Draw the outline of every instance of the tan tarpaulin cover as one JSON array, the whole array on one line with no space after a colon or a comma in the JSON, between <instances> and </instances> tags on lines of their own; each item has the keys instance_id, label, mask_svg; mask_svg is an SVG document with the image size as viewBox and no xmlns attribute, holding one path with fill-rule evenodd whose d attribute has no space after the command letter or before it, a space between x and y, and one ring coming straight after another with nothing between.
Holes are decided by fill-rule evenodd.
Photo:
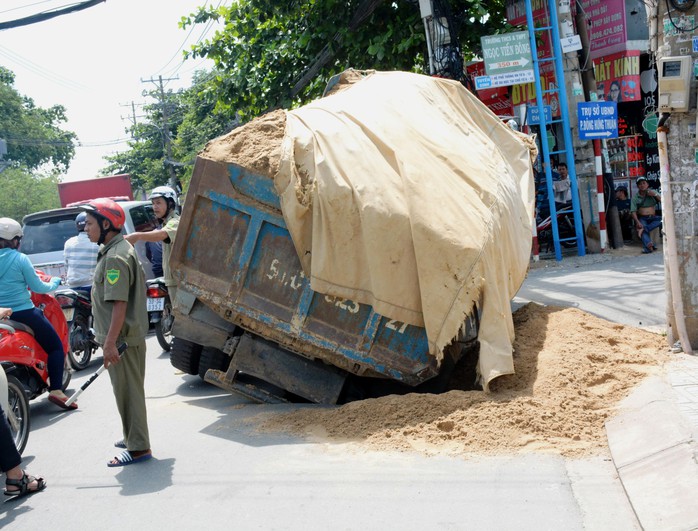
<instances>
[{"instance_id":1,"label":"tan tarpaulin cover","mask_svg":"<svg viewBox=\"0 0 698 531\"><path fill-rule=\"evenodd\" d=\"M371 305L377 312L395 320L425 327L432 355L439 356L456 335L475 301L481 310L479 373L484 387L496 376L513 373L512 344L514 335L510 302L526 276L531 246L531 226L534 192L530 153L536 150L529 138L510 129L457 82L402 72L373 72L343 90L287 113L287 123L275 185L281 199L282 211L304 269L315 291Z\"/></svg>"}]
</instances>

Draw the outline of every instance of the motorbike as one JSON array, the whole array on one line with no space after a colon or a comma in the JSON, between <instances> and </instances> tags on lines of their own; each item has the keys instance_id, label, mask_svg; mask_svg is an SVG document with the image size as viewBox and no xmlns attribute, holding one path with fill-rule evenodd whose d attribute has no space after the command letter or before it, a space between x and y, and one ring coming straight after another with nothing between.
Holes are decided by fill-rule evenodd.
<instances>
[{"instance_id":1,"label":"motorbike","mask_svg":"<svg viewBox=\"0 0 698 531\"><path fill-rule=\"evenodd\" d=\"M158 278L152 279L146 281L147 289L147 308L149 316L149 321L153 326L156 333L157 339L162 349L166 352L170 351L172 339L172 327L174 319L172 312L172 306L167 287L162 276Z\"/></svg>"},{"instance_id":2,"label":"motorbike","mask_svg":"<svg viewBox=\"0 0 698 531\"><path fill-rule=\"evenodd\" d=\"M575 228L572 208L565 208L557 211L557 222L558 234L561 245L566 248L572 248L577 245ZM554 246L552 220L550 215L544 219L537 221L537 230L538 240L541 251L550 252Z\"/></svg>"},{"instance_id":3,"label":"motorbike","mask_svg":"<svg viewBox=\"0 0 698 531\"><path fill-rule=\"evenodd\" d=\"M21 383L12 373L15 369L14 364L7 362L1 362L2 370L0 370L0 407L6 416L9 424L14 443L19 453L22 454L26 446L30 430L30 418L29 401L26 391ZM0 322L0 328L5 329L8 325Z\"/></svg>"},{"instance_id":4,"label":"motorbike","mask_svg":"<svg viewBox=\"0 0 698 531\"><path fill-rule=\"evenodd\" d=\"M55 297L61 307L69 327L69 348L68 357L71 367L77 371L85 369L89 364L93 354L99 346L95 339L92 326L93 320L90 295L88 291L68 288L62 288L55 291Z\"/></svg>"},{"instance_id":5,"label":"motorbike","mask_svg":"<svg viewBox=\"0 0 698 531\"><path fill-rule=\"evenodd\" d=\"M35 338L32 329L22 323L9 319L5 319L0 322L0 362L8 373L8 383L13 382L25 392L28 399L32 400L48 390L48 356ZM32 300L37 308L41 310L57 332L61 340L65 354L65 367L61 389L65 391L69 385L72 375L68 359L69 336L67 323L60 305L52 295L31 293ZM20 409L17 415L25 416L28 420L28 408L26 416ZM49 279L42 273L38 274L45 280Z\"/></svg>"}]
</instances>

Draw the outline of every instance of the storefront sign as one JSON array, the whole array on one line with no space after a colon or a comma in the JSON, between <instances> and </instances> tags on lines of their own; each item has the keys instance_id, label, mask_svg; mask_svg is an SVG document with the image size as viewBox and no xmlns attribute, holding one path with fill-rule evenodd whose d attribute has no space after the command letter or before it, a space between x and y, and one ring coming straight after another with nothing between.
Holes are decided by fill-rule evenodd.
<instances>
[{"instance_id":1,"label":"storefront sign","mask_svg":"<svg viewBox=\"0 0 698 531\"><path fill-rule=\"evenodd\" d=\"M528 103L536 105L536 95L535 82L512 86L511 93L512 104L515 106ZM540 81L543 91L556 89L553 63L546 63L540 67ZM553 117L560 117L560 110L559 97L557 92L543 94L543 103L550 106Z\"/></svg>"},{"instance_id":2,"label":"storefront sign","mask_svg":"<svg viewBox=\"0 0 698 531\"><path fill-rule=\"evenodd\" d=\"M485 89L477 90L477 97L493 112L499 116L513 116L513 108L508 87L497 87L490 89ZM484 61L480 61L467 65L466 69L468 74L473 78L485 75Z\"/></svg>"},{"instance_id":3,"label":"storefront sign","mask_svg":"<svg viewBox=\"0 0 698 531\"><path fill-rule=\"evenodd\" d=\"M581 140L618 138L618 119L617 104L614 102L579 102L577 105L579 136Z\"/></svg>"},{"instance_id":4,"label":"storefront sign","mask_svg":"<svg viewBox=\"0 0 698 531\"><path fill-rule=\"evenodd\" d=\"M597 91L604 100L619 102L641 100L640 81L640 50L623 52L603 57L595 61L594 68L597 85Z\"/></svg>"},{"instance_id":5,"label":"storefront sign","mask_svg":"<svg viewBox=\"0 0 698 531\"><path fill-rule=\"evenodd\" d=\"M581 0L582 7L587 16L589 27L590 55L593 59L613 53L625 50L627 38L625 4L625 0Z\"/></svg>"}]
</instances>

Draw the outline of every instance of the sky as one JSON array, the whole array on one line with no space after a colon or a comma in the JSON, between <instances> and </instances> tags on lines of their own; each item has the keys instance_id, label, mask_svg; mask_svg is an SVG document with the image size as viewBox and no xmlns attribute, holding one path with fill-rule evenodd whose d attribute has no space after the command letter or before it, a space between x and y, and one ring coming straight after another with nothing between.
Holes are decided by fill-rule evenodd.
<instances>
[{"instance_id":1,"label":"sky","mask_svg":"<svg viewBox=\"0 0 698 531\"><path fill-rule=\"evenodd\" d=\"M194 70L211 69L212 62L199 59L182 60L182 50L188 50L193 43L213 37L217 27L199 24L185 30L178 28L180 18L192 13L201 5L219 5L222 0L107 0L90 8L30 25L0 31L0 64L15 73L15 88L20 94L32 98L37 105L44 108L59 104L65 106L68 120L61 128L77 133L80 144L69 169L62 178L65 182L96 177L107 164L102 157L127 149L128 135L125 130L133 121L132 103L136 104L136 116L143 113L139 105L156 102L142 93L158 87L150 79L180 78L165 82L165 88L175 90L190 86ZM83 0L1 0L0 5L0 22L5 22L78 3Z\"/></svg>"}]
</instances>

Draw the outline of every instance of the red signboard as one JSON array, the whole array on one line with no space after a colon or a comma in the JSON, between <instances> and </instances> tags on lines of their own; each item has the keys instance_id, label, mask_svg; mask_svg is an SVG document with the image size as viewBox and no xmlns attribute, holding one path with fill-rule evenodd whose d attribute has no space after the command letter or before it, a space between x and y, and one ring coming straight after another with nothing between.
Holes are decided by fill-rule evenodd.
<instances>
[{"instance_id":1,"label":"red signboard","mask_svg":"<svg viewBox=\"0 0 698 531\"><path fill-rule=\"evenodd\" d=\"M626 46L627 36L625 5L625 0L581 0L581 4L586 14L589 26L590 56L594 59L606 55L625 50Z\"/></svg>"},{"instance_id":2,"label":"red signboard","mask_svg":"<svg viewBox=\"0 0 698 531\"><path fill-rule=\"evenodd\" d=\"M640 50L617 53L595 60L594 67L598 94L606 101L615 101L619 102L630 101L641 101L640 74Z\"/></svg>"},{"instance_id":3,"label":"red signboard","mask_svg":"<svg viewBox=\"0 0 698 531\"><path fill-rule=\"evenodd\" d=\"M509 96L509 87L505 86L489 89L481 89L477 91L478 98L493 112L497 115L509 117L513 116L513 109L512 102ZM481 76L485 75L485 66L484 61L479 61L466 66L468 74L473 77Z\"/></svg>"}]
</instances>

